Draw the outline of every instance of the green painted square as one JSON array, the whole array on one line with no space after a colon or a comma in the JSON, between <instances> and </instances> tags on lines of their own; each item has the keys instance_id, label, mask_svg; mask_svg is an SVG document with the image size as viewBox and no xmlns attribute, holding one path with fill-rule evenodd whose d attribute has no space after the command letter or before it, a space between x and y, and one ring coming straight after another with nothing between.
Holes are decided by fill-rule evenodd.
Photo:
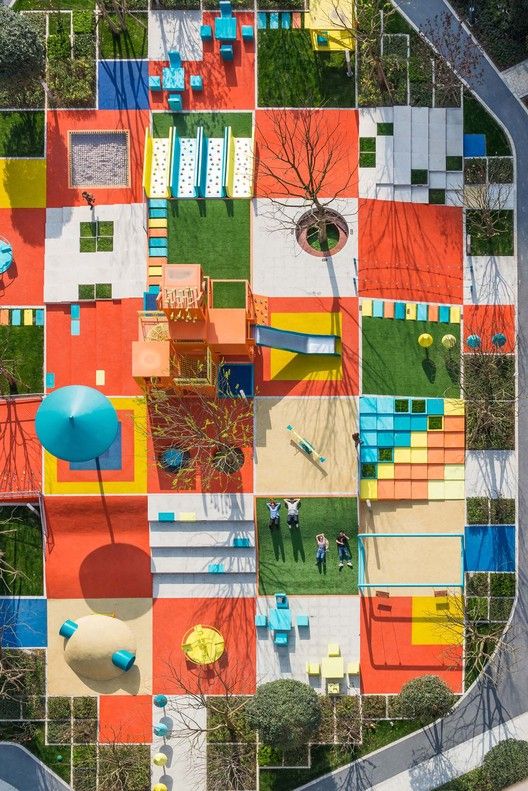
<instances>
[{"instance_id":1,"label":"green painted square","mask_svg":"<svg viewBox=\"0 0 528 791\"><path fill-rule=\"evenodd\" d=\"M95 299L112 299L112 284L95 284Z\"/></svg>"},{"instance_id":2,"label":"green painted square","mask_svg":"<svg viewBox=\"0 0 528 791\"><path fill-rule=\"evenodd\" d=\"M97 238L97 252L113 252L113 237L102 236Z\"/></svg>"},{"instance_id":3,"label":"green painted square","mask_svg":"<svg viewBox=\"0 0 528 791\"><path fill-rule=\"evenodd\" d=\"M424 414L426 411L426 402L423 400L413 400L411 407L411 412L415 414Z\"/></svg>"},{"instance_id":4,"label":"green painted square","mask_svg":"<svg viewBox=\"0 0 528 791\"><path fill-rule=\"evenodd\" d=\"M429 204L440 205L445 205L445 193L446 193L445 189L441 189L435 188L437 189L429 189Z\"/></svg>"},{"instance_id":5,"label":"green painted square","mask_svg":"<svg viewBox=\"0 0 528 791\"><path fill-rule=\"evenodd\" d=\"M395 399L395 412L400 413L409 413L409 401L406 399Z\"/></svg>"},{"instance_id":6,"label":"green painted square","mask_svg":"<svg viewBox=\"0 0 528 791\"><path fill-rule=\"evenodd\" d=\"M78 300L93 300L95 297L95 284L78 284Z\"/></svg>"},{"instance_id":7,"label":"green painted square","mask_svg":"<svg viewBox=\"0 0 528 791\"><path fill-rule=\"evenodd\" d=\"M370 463L361 463L361 478L366 479L377 479L377 469L376 464Z\"/></svg>"},{"instance_id":8,"label":"green painted square","mask_svg":"<svg viewBox=\"0 0 528 791\"><path fill-rule=\"evenodd\" d=\"M377 135L382 136L393 136L394 132L394 127L393 123L383 122L379 122L381 123L377 123Z\"/></svg>"},{"instance_id":9,"label":"green painted square","mask_svg":"<svg viewBox=\"0 0 528 791\"><path fill-rule=\"evenodd\" d=\"M443 429L443 416L428 416L428 430L438 431Z\"/></svg>"},{"instance_id":10,"label":"green painted square","mask_svg":"<svg viewBox=\"0 0 528 791\"><path fill-rule=\"evenodd\" d=\"M422 169L412 169L411 172L411 185L428 185L428 170Z\"/></svg>"},{"instance_id":11,"label":"green painted square","mask_svg":"<svg viewBox=\"0 0 528 791\"><path fill-rule=\"evenodd\" d=\"M362 153L376 153L376 137L359 137L359 151Z\"/></svg>"},{"instance_id":12,"label":"green painted square","mask_svg":"<svg viewBox=\"0 0 528 791\"><path fill-rule=\"evenodd\" d=\"M95 238L97 235L97 222L80 222L80 238L87 238L91 237Z\"/></svg>"},{"instance_id":13,"label":"green painted square","mask_svg":"<svg viewBox=\"0 0 528 791\"><path fill-rule=\"evenodd\" d=\"M393 462L393 448L378 448L378 462Z\"/></svg>"},{"instance_id":14,"label":"green painted square","mask_svg":"<svg viewBox=\"0 0 528 791\"><path fill-rule=\"evenodd\" d=\"M258 531L259 593L263 595L272 595L278 591L282 591L289 595L298 594L357 594L357 499L350 497L307 497L302 499L299 515L299 527L290 529L286 523L286 508L282 502L280 527L270 530L268 509L266 503L269 498L258 497L256 507L257 527ZM337 550L335 541L338 533L343 529L348 537L353 568L346 567L339 571ZM315 564L316 535L323 530L329 542L326 565L320 572Z\"/></svg>"},{"instance_id":15,"label":"green painted square","mask_svg":"<svg viewBox=\"0 0 528 791\"><path fill-rule=\"evenodd\" d=\"M80 238L80 249L79 247L81 253L87 253L96 252L97 246L97 238Z\"/></svg>"}]
</instances>

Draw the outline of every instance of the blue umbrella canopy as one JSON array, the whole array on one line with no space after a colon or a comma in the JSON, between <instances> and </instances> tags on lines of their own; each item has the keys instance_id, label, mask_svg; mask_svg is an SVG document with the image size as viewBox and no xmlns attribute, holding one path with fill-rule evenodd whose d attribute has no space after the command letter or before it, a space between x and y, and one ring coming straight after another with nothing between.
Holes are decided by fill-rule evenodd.
<instances>
[{"instance_id":1,"label":"blue umbrella canopy","mask_svg":"<svg viewBox=\"0 0 528 791\"><path fill-rule=\"evenodd\" d=\"M96 389L78 385L59 388L45 398L37 411L35 422L37 435L41 443L50 454L67 461L86 461L96 458L109 448L116 436L118 428L117 413L108 398Z\"/></svg>"}]
</instances>

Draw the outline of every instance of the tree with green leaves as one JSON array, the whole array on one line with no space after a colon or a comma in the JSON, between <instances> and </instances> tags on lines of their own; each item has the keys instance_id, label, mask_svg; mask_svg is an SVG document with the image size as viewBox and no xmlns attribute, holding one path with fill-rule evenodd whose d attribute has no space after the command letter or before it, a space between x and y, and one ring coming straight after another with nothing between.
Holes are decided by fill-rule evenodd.
<instances>
[{"instance_id":1,"label":"tree with green leaves","mask_svg":"<svg viewBox=\"0 0 528 791\"><path fill-rule=\"evenodd\" d=\"M45 69L45 51L44 46L36 30L29 22L27 17L6 7L0 7L0 82L8 83L24 83L43 76Z\"/></svg>"},{"instance_id":2,"label":"tree with green leaves","mask_svg":"<svg viewBox=\"0 0 528 791\"><path fill-rule=\"evenodd\" d=\"M398 708L403 718L418 720L423 724L429 723L440 717L445 716L453 706L455 697L445 682L436 675L425 675L411 680L404 685L398 696Z\"/></svg>"},{"instance_id":3,"label":"tree with green leaves","mask_svg":"<svg viewBox=\"0 0 528 791\"><path fill-rule=\"evenodd\" d=\"M506 739L490 749L486 755L482 766L479 772L479 788L489 791L499 791L508 787L513 784L528 778L528 740Z\"/></svg>"},{"instance_id":4,"label":"tree with green leaves","mask_svg":"<svg viewBox=\"0 0 528 791\"><path fill-rule=\"evenodd\" d=\"M254 697L246 706L246 720L250 726L258 730L261 741L266 745L282 747L287 745L291 749L307 744L319 726L321 719L321 709L319 697L313 688L302 682L292 679L281 679L260 685Z\"/></svg>"}]
</instances>

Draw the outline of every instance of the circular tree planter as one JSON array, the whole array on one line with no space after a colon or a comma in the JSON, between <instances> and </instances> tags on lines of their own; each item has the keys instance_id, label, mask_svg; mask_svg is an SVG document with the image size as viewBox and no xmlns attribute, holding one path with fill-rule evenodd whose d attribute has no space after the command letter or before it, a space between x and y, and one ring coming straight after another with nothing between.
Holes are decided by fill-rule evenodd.
<instances>
[{"instance_id":1,"label":"circular tree planter","mask_svg":"<svg viewBox=\"0 0 528 791\"><path fill-rule=\"evenodd\" d=\"M303 250L313 256L321 258L336 254L342 250L348 239L350 231L346 222L342 215L331 209L325 209L324 212L327 224L327 245L321 248L318 238L318 232L316 224L314 222L314 215L312 211L307 212L301 216L296 225L296 236L297 242Z\"/></svg>"},{"instance_id":2,"label":"circular tree planter","mask_svg":"<svg viewBox=\"0 0 528 791\"><path fill-rule=\"evenodd\" d=\"M188 452L175 447L166 449L160 454L159 459L160 466L168 473L176 473L188 467L190 463L190 457Z\"/></svg>"},{"instance_id":3,"label":"circular tree planter","mask_svg":"<svg viewBox=\"0 0 528 791\"><path fill-rule=\"evenodd\" d=\"M212 463L216 470L227 475L231 475L240 470L244 463L244 456L242 450L236 447L232 447L227 450L218 451L213 455Z\"/></svg>"}]
</instances>

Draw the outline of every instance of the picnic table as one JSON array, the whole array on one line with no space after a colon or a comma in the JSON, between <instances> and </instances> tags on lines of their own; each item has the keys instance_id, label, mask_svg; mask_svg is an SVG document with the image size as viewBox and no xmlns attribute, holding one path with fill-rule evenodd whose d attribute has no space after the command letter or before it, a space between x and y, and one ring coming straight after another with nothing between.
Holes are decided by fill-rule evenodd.
<instances>
[{"instance_id":1,"label":"picnic table","mask_svg":"<svg viewBox=\"0 0 528 791\"><path fill-rule=\"evenodd\" d=\"M321 666L321 673L324 679L339 679L344 678L344 660L342 656L327 656L322 659Z\"/></svg>"},{"instance_id":2,"label":"picnic table","mask_svg":"<svg viewBox=\"0 0 528 791\"><path fill-rule=\"evenodd\" d=\"M269 610L269 628L273 631L290 631L292 627L291 611L288 609L281 609L273 608Z\"/></svg>"}]
</instances>

